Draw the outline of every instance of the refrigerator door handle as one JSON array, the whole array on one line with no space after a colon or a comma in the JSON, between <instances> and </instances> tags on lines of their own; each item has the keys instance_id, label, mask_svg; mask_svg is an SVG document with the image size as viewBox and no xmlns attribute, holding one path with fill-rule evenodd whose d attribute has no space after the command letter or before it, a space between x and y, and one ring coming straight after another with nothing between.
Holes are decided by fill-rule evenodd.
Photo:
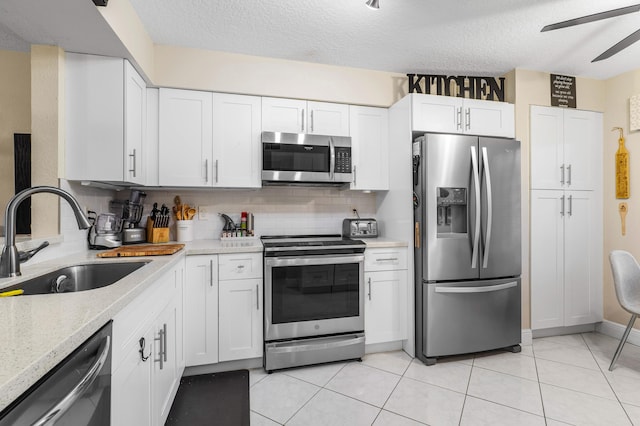
<instances>
[{"instance_id":1,"label":"refrigerator door handle","mask_svg":"<svg viewBox=\"0 0 640 426\"><path fill-rule=\"evenodd\" d=\"M483 162L487 191L487 227L484 249L483 267L485 270L488 266L489 254L492 232L492 220L493 216L492 201L492 189L488 156L487 147L482 147Z\"/></svg>"},{"instance_id":2,"label":"refrigerator door handle","mask_svg":"<svg viewBox=\"0 0 640 426\"><path fill-rule=\"evenodd\" d=\"M438 286L435 287L435 293L484 293L497 291L504 290L510 288L516 287L518 285L517 281L507 283L489 286L469 287L460 287Z\"/></svg>"},{"instance_id":3,"label":"refrigerator door handle","mask_svg":"<svg viewBox=\"0 0 640 426\"><path fill-rule=\"evenodd\" d=\"M480 187L479 176L478 159L475 146L471 146L472 170L475 188L475 204L476 208L475 221L475 227L472 256L471 268L477 268L479 246L481 213L480 206Z\"/></svg>"}]
</instances>

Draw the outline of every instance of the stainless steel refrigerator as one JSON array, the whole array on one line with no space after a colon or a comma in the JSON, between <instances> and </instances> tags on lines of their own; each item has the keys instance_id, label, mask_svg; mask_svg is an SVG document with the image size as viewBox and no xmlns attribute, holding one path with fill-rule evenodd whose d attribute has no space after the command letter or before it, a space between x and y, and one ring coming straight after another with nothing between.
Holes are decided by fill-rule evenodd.
<instances>
[{"instance_id":1,"label":"stainless steel refrigerator","mask_svg":"<svg viewBox=\"0 0 640 426\"><path fill-rule=\"evenodd\" d=\"M413 145L413 169L415 234L414 238L416 298L416 356L428 365L434 364L438 357L504 348L520 352L521 329L521 207L520 144L517 140L459 135L427 134L416 139Z\"/></svg>"}]
</instances>

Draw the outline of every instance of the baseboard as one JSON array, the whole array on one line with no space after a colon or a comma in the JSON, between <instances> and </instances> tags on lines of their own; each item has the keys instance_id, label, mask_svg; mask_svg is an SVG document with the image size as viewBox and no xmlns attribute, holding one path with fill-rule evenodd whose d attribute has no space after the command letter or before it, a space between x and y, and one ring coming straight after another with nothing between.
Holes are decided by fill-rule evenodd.
<instances>
[{"instance_id":1,"label":"baseboard","mask_svg":"<svg viewBox=\"0 0 640 426\"><path fill-rule=\"evenodd\" d=\"M600 333L617 339L621 339L624 332L626 328L626 325L622 325L617 323L606 320L603 320L602 322L596 325L596 331ZM640 347L640 330L633 328L630 332L628 337L627 342L635 345Z\"/></svg>"},{"instance_id":2,"label":"baseboard","mask_svg":"<svg viewBox=\"0 0 640 426\"><path fill-rule=\"evenodd\" d=\"M401 350L403 349L403 341L396 341L392 342L388 342L373 344L369 344L365 345L365 353L367 354L371 353L386 352Z\"/></svg>"},{"instance_id":3,"label":"baseboard","mask_svg":"<svg viewBox=\"0 0 640 426\"><path fill-rule=\"evenodd\" d=\"M521 345L532 345L533 336L532 334L532 330L530 329L522 329L521 332Z\"/></svg>"},{"instance_id":4,"label":"baseboard","mask_svg":"<svg viewBox=\"0 0 640 426\"><path fill-rule=\"evenodd\" d=\"M574 334L592 332L596 330L596 323L586 324L573 326L561 327L557 327L542 329L532 330L532 338L538 338L556 336Z\"/></svg>"}]
</instances>

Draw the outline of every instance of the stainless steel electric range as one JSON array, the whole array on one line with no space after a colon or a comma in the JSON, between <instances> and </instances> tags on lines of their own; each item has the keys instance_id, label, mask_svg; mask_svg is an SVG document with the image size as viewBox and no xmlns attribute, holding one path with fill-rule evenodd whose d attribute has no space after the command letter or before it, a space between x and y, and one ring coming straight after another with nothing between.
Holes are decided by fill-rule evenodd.
<instances>
[{"instance_id":1,"label":"stainless steel electric range","mask_svg":"<svg viewBox=\"0 0 640 426\"><path fill-rule=\"evenodd\" d=\"M339 235L318 235L314 236L277 236L261 238L264 248L265 311L264 332L265 346L264 365L267 372L284 368L349 359L361 358L364 354L364 258L365 242L358 240L344 239Z\"/></svg>"}]
</instances>

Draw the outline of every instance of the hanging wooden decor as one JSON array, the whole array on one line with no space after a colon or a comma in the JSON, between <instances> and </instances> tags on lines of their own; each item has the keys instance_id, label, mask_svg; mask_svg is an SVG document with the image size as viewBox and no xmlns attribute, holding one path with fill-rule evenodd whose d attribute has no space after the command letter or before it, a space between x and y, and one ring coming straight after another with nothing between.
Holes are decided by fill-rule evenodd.
<instances>
[{"instance_id":1,"label":"hanging wooden decor","mask_svg":"<svg viewBox=\"0 0 640 426\"><path fill-rule=\"evenodd\" d=\"M623 134L623 129L620 127L614 127L612 131L618 130L620 134L618 141L619 146L616 154L615 163L616 167L615 171L616 175L616 199L628 199L630 195L629 168L629 153L625 146L625 140Z\"/></svg>"},{"instance_id":2,"label":"hanging wooden decor","mask_svg":"<svg viewBox=\"0 0 640 426\"><path fill-rule=\"evenodd\" d=\"M621 220L621 230L622 236L626 236L626 216L628 212L628 206L626 202L622 202L620 203L619 204L619 212Z\"/></svg>"}]
</instances>

